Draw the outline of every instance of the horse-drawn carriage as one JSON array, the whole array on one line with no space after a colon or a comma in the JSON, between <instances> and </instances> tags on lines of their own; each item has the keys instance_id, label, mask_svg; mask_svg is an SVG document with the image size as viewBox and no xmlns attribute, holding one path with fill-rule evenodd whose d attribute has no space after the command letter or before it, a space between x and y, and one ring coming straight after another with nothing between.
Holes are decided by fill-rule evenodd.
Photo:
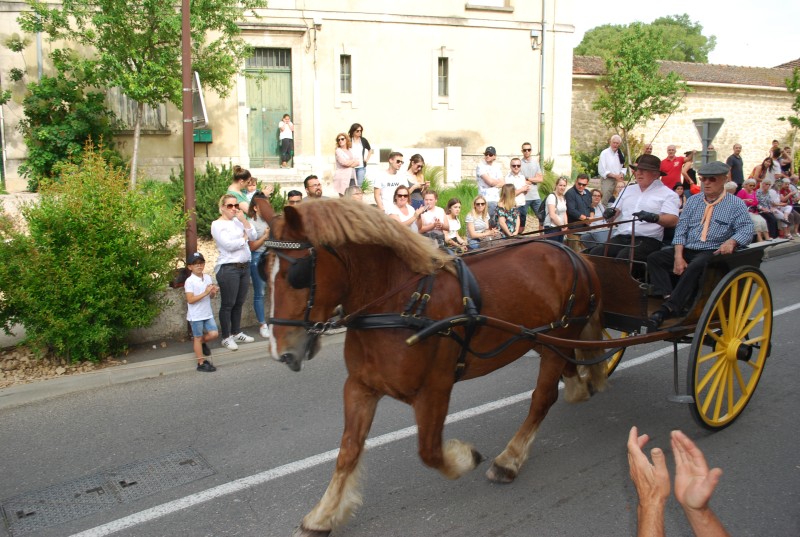
<instances>
[{"instance_id":1,"label":"horse-drawn carriage","mask_svg":"<svg viewBox=\"0 0 800 537\"><path fill-rule=\"evenodd\" d=\"M648 286L631 276L632 261L580 255L558 243L528 235L489 249L455 259L436 249L429 242L371 208L348 200L316 201L288 208L282 218L274 218L270 205L258 199L261 215L271 221L270 253L261 268L273 296L271 316L273 354L296 371L319 350L319 336L333 327L347 326L344 351L348 374L344 392L345 426L334 475L320 502L303 520L297 535L326 535L359 504L359 462L379 399L385 394L412 405L417 420L420 458L449 478L457 478L478 465L484 458L469 444L453 439L443 443L442 434L453 383L481 376L510 363L534 348L539 354L539 372L527 418L485 474L492 482L511 483L527 458L538 427L557 398L559 379L564 379L566 400L576 403L603 389L607 375L613 372L627 346L656 341L672 341L674 346L676 400L692 403L692 413L701 425L714 430L728 426L739 416L753 394L770 351L772 308L770 289L759 267L764 248L747 248L709 263L692 306L685 315L655 328L647 318L660 304L648 295ZM691 342L686 394L678 394L678 344Z\"/></svg>"}]
</instances>

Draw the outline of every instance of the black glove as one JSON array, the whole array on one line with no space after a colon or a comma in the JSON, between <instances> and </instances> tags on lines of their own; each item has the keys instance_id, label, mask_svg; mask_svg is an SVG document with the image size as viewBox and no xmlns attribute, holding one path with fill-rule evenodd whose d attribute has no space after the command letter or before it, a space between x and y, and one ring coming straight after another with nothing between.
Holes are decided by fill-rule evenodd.
<instances>
[{"instance_id":1,"label":"black glove","mask_svg":"<svg viewBox=\"0 0 800 537\"><path fill-rule=\"evenodd\" d=\"M658 214L645 211L638 211L640 212L633 213L632 216L642 221L652 223L657 223L660 217Z\"/></svg>"},{"instance_id":2,"label":"black glove","mask_svg":"<svg viewBox=\"0 0 800 537\"><path fill-rule=\"evenodd\" d=\"M616 213L616 209L614 208L607 208L603 213L603 218L607 220L608 220L614 217Z\"/></svg>"}]
</instances>

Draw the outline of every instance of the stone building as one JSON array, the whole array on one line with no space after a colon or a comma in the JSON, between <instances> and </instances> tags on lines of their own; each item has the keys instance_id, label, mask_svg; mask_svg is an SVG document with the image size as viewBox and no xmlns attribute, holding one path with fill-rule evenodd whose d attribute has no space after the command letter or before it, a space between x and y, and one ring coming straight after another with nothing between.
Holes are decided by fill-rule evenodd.
<instances>
[{"instance_id":1,"label":"stone building","mask_svg":"<svg viewBox=\"0 0 800 537\"><path fill-rule=\"evenodd\" d=\"M261 81L240 75L230 96L223 100L210 93L205 94L211 142L195 143L196 165L201 169L206 162L242 164L260 179L294 182L313 172L325 179L332 174L336 134L357 122L364 125L364 134L375 150L374 164L391 149L458 147L467 160L482 153L487 144L495 146L503 162L518 154L522 141L531 141L535 153L555 159L557 168L569 170L571 66L572 0L479 0L466 2L454 0L271 0L258 17L241 21L242 36L255 50L242 69L251 74L264 75ZM140 170L149 177L165 177L182 162L182 113L170 104L150 111L141 144ZM16 179L16 169L25 156L25 147L15 128L25 85L14 87L14 100L5 107L6 162L11 190L26 183ZM25 68L28 81L37 77L37 49L44 54L44 72L48 72L47 55L54 47L44 38L41 46L30 45L22 56L4 49L0 52L0 78L6 82L10 67ZM277 125L283 113L291 113L295 126L295 156L292 169L281 169L278 154ZM15 19L26 6L23 2L4 2L0 14L0 39L20 31ZM114 93L108 98L123 119L127 118L125 97ZM131 154L133 141L128 131L119 136L121 151Z\"/></svg>"},{"instance_id":2,"label":"stone building","mask_svg":"<svg viewBox=\"0 0 800 537\"><path fill-rule=\"evenodd\" d=\"M634 137L642 137L645 143L652 142L656 156L665 157L667 144L676 144L679 153L701 149L701 141L693 119L722 118L724 122L713 141L718 160L724 160L731 154L734 143L742 143L745 174L750 172L765 157L773 139L778 139L782 145L790 145L788 123L777 118L792 114L791 106L793 99L786 89L785 80L793 75L789 67L764 68L663 61L660 68L663 73L676 72L691 88L678 111L666 118L658 117L633 132ZM607 140L611 132L601 124L596 113L591 108L600 83L599 78L605 71L605 63L600 57L574 56L573 61L572 115L572 135L579 149L587 149Z\"/></svg>"}]
</instances>

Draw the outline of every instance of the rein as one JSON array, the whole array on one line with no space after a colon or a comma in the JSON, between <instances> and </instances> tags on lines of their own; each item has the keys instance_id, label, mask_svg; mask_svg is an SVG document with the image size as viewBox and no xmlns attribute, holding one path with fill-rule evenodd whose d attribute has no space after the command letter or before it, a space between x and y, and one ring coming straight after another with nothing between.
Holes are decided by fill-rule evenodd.
<instances>
[{"instance_id":1,"label":"rein","mask_svg":"<svg viewBox=\"0 0 800 537\"><path fill-rule=\"evenodd\" d=\"M503 249L523 245L534 240L564 250L573 268L572 288L562 310L564 312L558 320L535 328L528 328L480 314L479 310L480 296L474 276L461 258L455 258L456 276L461 286L464 313L436 321L424 315L438 271L431 274L419 274L338 320L319 322L309 320L315 303L317 254L315 247L310 242L269 240L263 244L279 258L291 264L287 277L291 285L300 288L309 287L309 295L302 320L269 318L268 323L275 325L302 327L313 336L319 336L334 328L345 327L352 329L382 329L393 328L410 329L418 331L405 341L409 347L433 335L449 337L459 344L461 351L457 360L455 375L457 381L464 375L467 354L471 353L479 359L490 359L520 340L533 340L551 330L568 327L572 322L588 320L597 307L595 294L590 281L589 310L585 316L573 317L572 312L575 303L578 278L578 273L586 270L585 264L579 263L578 254L558 242L540 240L536 237L527 237L520 240L515 240L480 253L487 255L497 254ZM479 352L471 347L471 339L476 329L483 325L515 334L506 341L486 352ZM416 283L418 288L411 295L402 313L386 313L362 314L369 308L410 287ZM593 361L578 361L562 352L554 344L542 343L566 360L577 365L590 365L608 359L618 348ZM308 256L298 258L287 255L281 250L308 250ZM344 261L332 247L323 247L345 265ZM305 267L309 270L307 286L301 272ZM458 334L452 328L464 328L463 336Z\"/></svg>"}]
</instances>

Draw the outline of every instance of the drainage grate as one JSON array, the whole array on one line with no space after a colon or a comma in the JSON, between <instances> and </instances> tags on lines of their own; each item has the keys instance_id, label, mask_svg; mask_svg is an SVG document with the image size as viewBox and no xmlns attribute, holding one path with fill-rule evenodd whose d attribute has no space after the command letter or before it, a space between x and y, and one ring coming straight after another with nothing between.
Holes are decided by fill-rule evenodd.
<instances>
[{"instance_id":1,"label":"drainage grate","mask_svg":"<svg viewBox=\"0 0 800 537\"><path fill-rule=\"evenodd\" d=\"M121 503L128 503L143 497L214 474L213 470L198 452L190 448L170 453L152 459L130 463L114 469L5 500L0 505L9 532L16 537L105 510Z\"/></svg>"}]
</instances>

